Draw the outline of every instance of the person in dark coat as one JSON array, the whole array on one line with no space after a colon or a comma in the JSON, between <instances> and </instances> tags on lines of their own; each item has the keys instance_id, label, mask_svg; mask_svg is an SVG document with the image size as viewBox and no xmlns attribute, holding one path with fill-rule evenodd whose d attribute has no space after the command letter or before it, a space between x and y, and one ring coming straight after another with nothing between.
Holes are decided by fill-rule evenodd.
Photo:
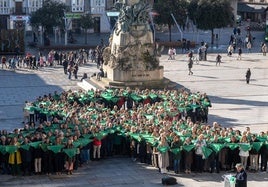
<instances>
[{"instance_id":1,"label":"person in dark coat","mask_svg":"<svg viewBox=\"0 0 268 187\"><path fill-rule=\"evenodd\" d=\"M178 174L180 172L180 168L181 154L181 150L180 152L182 145L182 143L179 136L175 136L172 143L171 144L171 149L179 149L179 151L173 152L173 167L175 174Z\"/></svg>"},{"instance_id":2,"label":"person in dark coat","mask_svg":"<svg viewBox=\"0 0 268 187\"><path fill-rule=\"evenodd\" d=\"M251 71L249 67L246 73L246 83L249 84L251 75Z\"/></svg>"},{"instance_id":3,"label":"person in dark coat","mask_svg":"<svg viewBox=\"0 0 268 187\"><path fill-rule=\"evenodd\" d=\"M147 152L146 148L147 148L145 139L142 137L140 142L139 143L139 158L141 163L146 163L146 152Z\"/></svg>"},{"instance_id":4,"label":"person in dark coat","mask_svg":"<svg viewBox=\"0 0 268 187\"><path fill-rule=\"evenodd\" d=\"M236 180L236 182L235 187L247 187L247 174L243 167L244 166L240 163L236 164L236 166L237 172L235 176Z\"/></svg>"},{"instance_id":5,"label":"person in dark coat","mask_svg":"<svg viewBox=\"0 0 268 187\"><path fill-rule=\"evenodd\" d=\"M68 65L68 61L65 59L64 58L62 65L63 65L64 73L67 74L69 73L67 73L68 71L67 72Z\"/></svg>"},{"instance_id":6,"label":"person in dark coat","mask_svg":"<svg viewBox=\"0 0 268 187\"><path fill-rule=\"evenodd\" d=\"M31 175L32 173L31 165L33 157L33 148L31 147L27 150L28 149L24 149L20 148L21 155L22 159L22 166L23 176L28 175L26 174ZM24 141L22 145L27 145L29 144L29 140L26 136L24 139Z\"/></svg>"}]
</instances>

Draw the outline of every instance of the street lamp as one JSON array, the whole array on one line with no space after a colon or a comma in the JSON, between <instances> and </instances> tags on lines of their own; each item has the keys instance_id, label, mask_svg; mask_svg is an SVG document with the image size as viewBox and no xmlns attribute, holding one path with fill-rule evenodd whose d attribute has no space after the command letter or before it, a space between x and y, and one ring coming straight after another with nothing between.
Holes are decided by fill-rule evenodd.
<instances>
[{"instance_id":1,"label":"street lamp","mask_svg":"<svg viewBox=\"0 0 268 187\"><path fill-rule=\"evenodd\" d=\"M64 13L64 17L65 31L65 45L67 45L67 38L68 40L67 33L67 19L65 11Z\"/></svg>"}]
</instances>

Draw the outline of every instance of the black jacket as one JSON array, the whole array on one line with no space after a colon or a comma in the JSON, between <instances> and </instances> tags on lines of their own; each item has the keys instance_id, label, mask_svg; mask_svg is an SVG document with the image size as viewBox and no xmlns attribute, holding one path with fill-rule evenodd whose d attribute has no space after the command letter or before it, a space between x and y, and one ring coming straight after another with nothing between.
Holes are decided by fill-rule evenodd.
<instances>
[{"instance_id":1,"label":"black jacket","mask_svg":"<svg viewBox=\"0 0 268 187\"><path fill-rule=\"evenodd\" d=\"M247 187L247 174L243 168L240 172L237 172L236 176L235 174L236 179L236 183L235 187Z\"/></svg>"}]
</instances>

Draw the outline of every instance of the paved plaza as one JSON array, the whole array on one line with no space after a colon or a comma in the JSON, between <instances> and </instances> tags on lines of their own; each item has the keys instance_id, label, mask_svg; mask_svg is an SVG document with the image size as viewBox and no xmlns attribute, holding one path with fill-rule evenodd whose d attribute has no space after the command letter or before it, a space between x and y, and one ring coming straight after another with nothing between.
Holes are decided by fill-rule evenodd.
<instances>
[{"instance_id":1,"label":"paved plaza","mask_svg":"<svg viewBox=\"0 0 268 187\"><path fill-rule=\"evenodd\" d=\"M186 54L176 56L176 60L168 60L168 55L162 55L161 59L161 63L164 67L164 76L177 83L177 88L185 88L194 91L206 92L209 96L212 102L212 106L209 112L209 123L216 121L225 126L231 126L235 129L244 130L245 126L250 126L253 132L268 131L268 119L267 115L268 109L268 70L267 57L259 53L252 54L244 54L241 61L236 60L236 53L232 58L223 53L222 63L219 67L215 65L216 54L208 54L208 61L202 61L198 64L194 64L193 69L194 75L188 76L187 58ZM129 158L111 158L104 159L99 162L91 162L86 166L81 168L72 176L63 175L59 177L53 176L38 176L24 177L0 176L0 186L87 186L85 185L94 186L160 186L161 178L166 175L159 173L157 169L131 161ZM15 128L21 128L23 102L26 100L33 100L40 95L52 93L56 90L59 92L68 89L79 89L77 84L80 80L68 80L67 76L63 74L63 67L46 67L39 70L32 70L20 69L15 72L7 70L0 70L0 92L1 96L0 101L0 121L1 129L13 130ZM229 173L222 172L219 174L207 174L209 173L187 175L183 174L176 175L178 182L178 186L193 186L216 187L224 185L222 176ZM267 186L268 178L267 173L249 173L249 186L257 185L261 187ZM96 65L91 63L79 68L79 77L85 72L90 75L97 71ZM247 68L251 68L252 72L252 80L248 86L245 81L245 73Z\"/></svg>"},{"instance_id":2,"label":"paved plaza","mask_svg":"<svg viewBox=\"0 0 268 187\"><path fill-rule=\"evenodd\" d=\"M219 122L223 126L234 127L234 129L244 130L246 126L249 126L253 132L268 131L268 56L264 56L260 53L258 44L261 40L261 34L256 32L256 44L251 53L247 53L243 48L242 60L238 62L236 53L231 57L228 58L223 40L219 45L224 47L216 49L212 48L208 56L207 61L202 61L193 65L193 75L188 75L187 55L179 53L175 58L177 60L167 60L168 56L164 53L161 57L161 63L164 67L164 76L172 81L176 83L176 88L183 88L188 89L194 92L206 92L212 103L209 113L209 124L215 121ZM135 162L128 158L110 158L95 162L91 162L87 165L79 169L71 176L67 175L57 176L52 175L45 176L14 177L7 175L0 175L0 187L10 186L19 187L37 187L84 186L101 187L141 186L148 187L161 186L161 179L166 174L160 174L157 169ZM78 80L68 80L67 76L63 73L63 68L59 66L55 67L45 67L38 70L19 69L14 72L9 70L0 70L0 129L6 129L11 132L13 129L22 127L23 115L22 111L23 105L26 100L33 101L40 95L51 93L68 89L81 89L77 84L83 73L90 75L98 71L95 64L89 63L79 68L78 76ZM219 174L211 174L207 173L199 174L193 173L189 175L183 174L174 175L171 173L168 174L176 177L179 184L177 186L217 187L224 186L224 182L222 176L229 173L222 172ZM248 173L248 186L266 187L268 182L268 174L264 172L260 173ZM251 68L252 75L250 84L246 84L245 75L247 68ZM222 56L222 62L220 66L216 66L215 60L218 51ZM226 41L230 30L221 32L226 34ZM96 38L94 42L100 41Z\"/></svg>"}]
</instances>

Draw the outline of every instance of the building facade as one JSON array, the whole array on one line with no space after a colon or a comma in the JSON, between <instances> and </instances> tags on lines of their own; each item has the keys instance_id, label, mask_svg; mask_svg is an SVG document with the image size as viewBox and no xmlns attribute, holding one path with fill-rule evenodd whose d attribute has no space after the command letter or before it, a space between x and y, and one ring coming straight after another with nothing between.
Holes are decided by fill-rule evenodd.
<instances>
[{"instance_id":1,"label":"building facade","mask_svg":"<svg viewBox=\"0 0 268 187\"><path fill-rule=\"evenodd\" d=\"M43 0L0 0L0 29L12 29L23 28L27 31L31 30L29 22L30 14L43 6ZM58 1L63 3L70 8L70 12L67 13L82 14L91 14L95 22L93 32L110 32L110 24L106 14L107 7L111 8L113 4L116 0L111 1L109 0L53 0ZM71 30L75 30L79 29L77 25L77 20L71 20Z\"/></svg>"},{"instance_id":2,"label":"building facade","mask_svg":"<svg viewBox=\"0 0 268 187\"><path fill-rule=\"evenodd\" d=\"M237 8L237 13L241 16L242 20L247 21L253 22L264 23L266 19L266 11L265 11L268 5L268 0L238 0L238 6L237 4L238 10Z\"/></svg>"}]
</instances>

